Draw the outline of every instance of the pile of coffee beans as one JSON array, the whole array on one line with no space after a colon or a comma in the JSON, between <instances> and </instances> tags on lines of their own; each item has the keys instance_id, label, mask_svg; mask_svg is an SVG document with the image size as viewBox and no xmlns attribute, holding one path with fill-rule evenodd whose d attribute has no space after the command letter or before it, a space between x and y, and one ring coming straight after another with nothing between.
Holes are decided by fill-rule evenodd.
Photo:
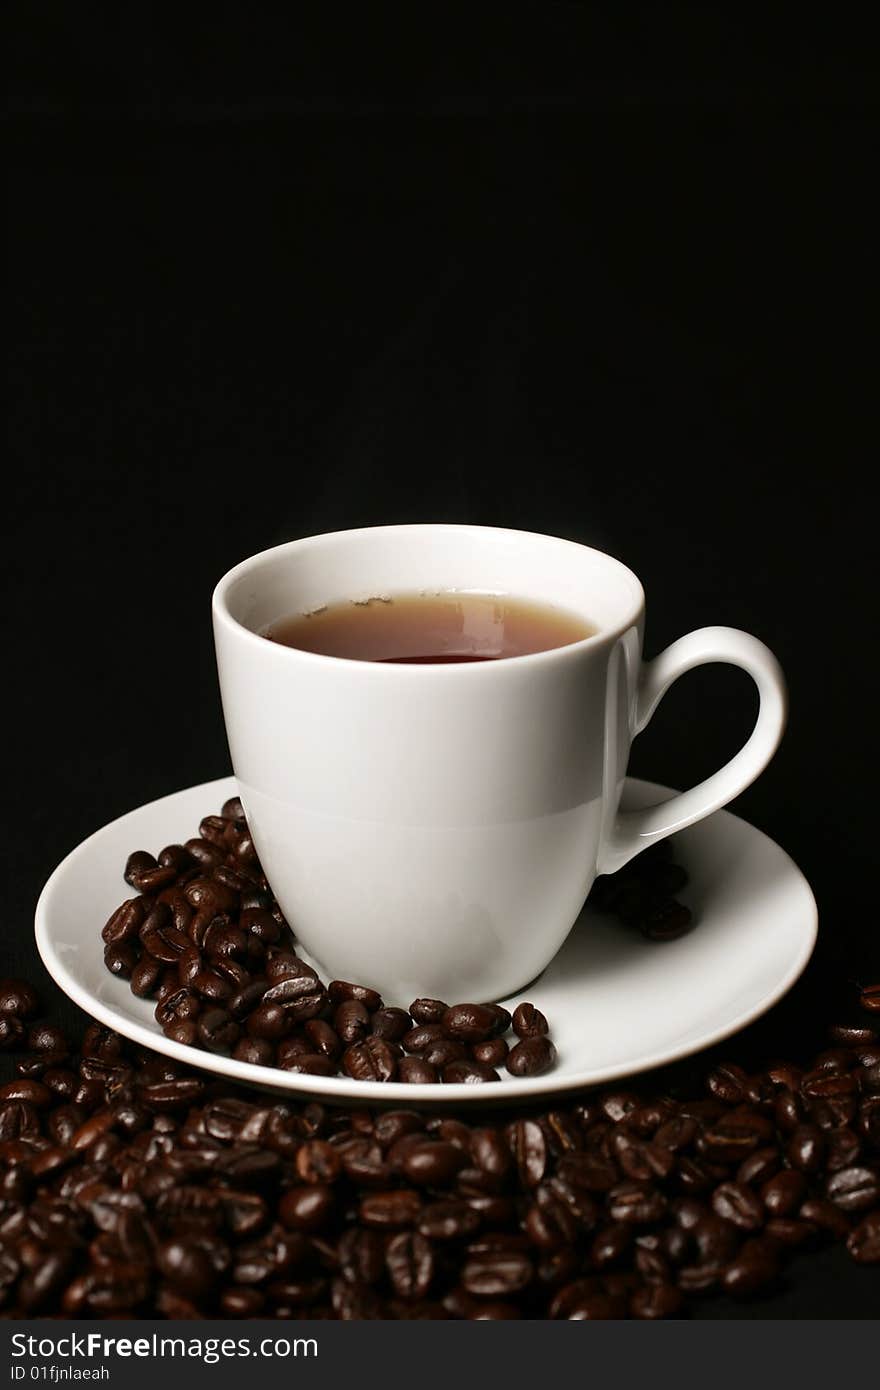
<instances>
[{"instance_id":1,"label":"pile of coffee beans","mask_svg":"<svg viewBox=\"0 0 880 1390\"><path fill-rule=\"evenodd\" d=\"M109 972L128 981L135 996L156 1000L155 1018L165 1035L175 1041L254 1064L325 1077L342 1073L357 1080L414 1083L481 1083L498 1081L500 1066L516 1077L540 1075L552 1068L557 1055L545 1016L525 1001L512 1014L495 1004L416 999L408 1008L387 1007L374 988L338 980L323 984L315 970L296 954L294 937L260 867L239 799L235 798L201 821L198 837L165 847L156 857L141 849L130 854L123 878L138 894L121 903L103 928L104 960ZM654 940L669 940L690 929L691 913L673 897L687 880L683 869L671 861L671 848L665 843L648 850L619 874L597 880L593 900ZM512 1026L513 1042L503 1037Z\"/></svg>"},{"instance_id":2,"label":"pile of coffee beans","mask_svg":"<svg viewBox=\"0 0 880 1390\"><path fill-rule=\"evenodd\" d=\"M52 1022L35 1022L37 995L26 981L0 981L0 1037L12 1048L26 1045L15 1079L0 1088L0 1305L3 1316L465 1319L675 1317L709 1291L744 1299L774 1287L791 1253L841 1240L859 1264L880 1264L880 1033L869 1025L880 1001L880 985L863 989L861 1021L832 1027L829 1047L804 1066L778 1061L755 1073L730 1062L707 1074L703 1093L687 1099L660 1089L608 1089L557 1108L461 1120L401 1109L372 1111L283 1102L231 1085L135 1047L95 1023L76 1051Z\"/></svg>"}]
</instances>

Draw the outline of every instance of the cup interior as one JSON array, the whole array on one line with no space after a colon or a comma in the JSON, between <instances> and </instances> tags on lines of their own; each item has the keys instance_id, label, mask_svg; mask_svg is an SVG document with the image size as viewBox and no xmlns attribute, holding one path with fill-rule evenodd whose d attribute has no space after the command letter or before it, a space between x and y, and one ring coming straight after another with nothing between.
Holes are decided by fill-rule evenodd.
<instances>
[{"instance_id":1,"label":"cup interior","mask_svg":"<svg viewBox=\"0 0 880 1390\"><path fill-rule=\"evenodd\" d=\"M564 539L497 528L437 524L378 527L325 534L294 541L253 556L230 571L217 586L214 609L250 631L259 633L272 623L295 612L308 613L324 605L416 591L474 590L509 595L562 607L583 617L602 634L625 629L638 620L644 597L640 582L628 568L604 553Z\"/></svg>"}]
</instances>

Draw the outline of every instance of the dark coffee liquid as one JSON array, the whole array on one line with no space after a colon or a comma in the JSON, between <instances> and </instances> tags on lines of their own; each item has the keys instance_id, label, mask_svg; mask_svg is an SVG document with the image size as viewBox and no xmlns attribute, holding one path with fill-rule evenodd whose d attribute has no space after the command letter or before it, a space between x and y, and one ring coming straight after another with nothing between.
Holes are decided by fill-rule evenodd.
<instances>
[{"instance_id":1,"label":"dark coffee liquid","mask_svg":"<svg viewBox=\"0 0 880 1390\"><path fill-rule=\"evenodd\" d=\"M442 664L484 661L520 656L553 649L591 636L597 629L575 613L545 604L506 595L451 591L435 593L407 593L332 604L307 614L293 613L273 623L262 635L281 644L319 654L366 661L417 664Z\"/></svg>"}]
</instances>

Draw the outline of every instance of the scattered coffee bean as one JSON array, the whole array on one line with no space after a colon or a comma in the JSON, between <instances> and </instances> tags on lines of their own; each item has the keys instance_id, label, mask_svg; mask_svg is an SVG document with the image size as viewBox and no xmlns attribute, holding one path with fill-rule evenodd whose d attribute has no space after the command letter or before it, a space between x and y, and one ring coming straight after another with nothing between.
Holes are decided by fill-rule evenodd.
<instances>
[{"instance_id":1,"label":"scattered coffee bean","mask_svg":"<svg viewBox=\"0 0 880 1390\"><path fill-rule=\"evenodd\" d=\"M1 978L0 983L0 1014L10 1014L22 1020L34 1016L38 1007L37 993L27 981L15 978Z\"/></svg>"},{"instance_id":2,"label":"scattered coffee bean","mask_svg":"<svg viewBox=\"0 0 880 1390\"><path fill-rule=\"evenodd\" d=\"M514 1011L512 1019L513 1030L520 1039L543 1036L549 1033L549 1026L546 1018L543 1013L530 1003L521 1003Z\"/></svg>"},{"instance_id":3,"label":"scattered coffee bean","mask_svg":"<svg viewBox=\"0 0 880 1390\"><path fill-rule=\"evenodd\" d=\"M132 1048L99 1024L89 1028L78 1055L52 1025L33 1024L29 1036L36 1070L0 1087L0 1154L4 1162L0 1302L8 1315L256 1316L413 1317L455 1317L658 1318L679 1316L689 1298L713 1290L746 1299L772 1286L789 1254L827 1238L843 1240L856 1263L880 1263L880 1141L860 1124L876 1097L862 1088L835 1093L856 1100L855 1127L837 1113L776 1130L771 1119L773 1085L790 1082L816 1106L828 1104L829 1093L815 1094L818 1076L860 1076L862 1037L799 1074L774 1066L776 1082L727 1069L710 1077L711 1100L681 1101L620 1090L522 1119L475 1124L411 1110L329 1110L313 1103L272 1104L265 1094L225 1088ZM334 1070L337 1059L307 1050L337 1037L324 1018L299 1023L280 1044L246 1035L235 1043L236 1056ZM162 1001L178 1028L204 1029L214 1046L236 1022L224 1007L202 1006L184 986ZM423 1055L396 1058L395 1041L373 1033L351 1045L374 1073L377 1062L424 1068ZM59 1054L68 1065L39 1068ZM541 1033L516 1045L547 1042Z\"/></svg>"},{"instance_id":4,"label":"scattered coffee bean","mask_svg":"<svg viewBox=\"0 0 880 1390\"><path fill-rule=\"evenodd\" d=\"M507 1070L514 1076L533 1076L542 1074L552 1067L556 1058L556 1049L551 1040L543 1035L535 1035L524 1038L511 1049L506 1059Z\"/></svg>"},{"instance_id":5,"label":"scattered coffee bean","mask_svg":"<svg viewBox=\"0 0 880 1390\"><path fill-rule=\"evenodd\" d=\"M495 1037L471 1046L471 1055L476 1062L481 1063L493 1068L498 1068L504 1064L510 1051L510 1046L503 1037Z\"/></svg>"},{"instance_id":6,"label":"scattered coffee bean","mask_svg":"<svg viewBox=\"0 0 880 1390\"><path fill-rule=\"evenodd\" d=\"M859 1001L862 1008L871 1012L876 1012L880 1011L880 983L874 983L863 987L861 992Z\"/></svg>"}]
</instances>

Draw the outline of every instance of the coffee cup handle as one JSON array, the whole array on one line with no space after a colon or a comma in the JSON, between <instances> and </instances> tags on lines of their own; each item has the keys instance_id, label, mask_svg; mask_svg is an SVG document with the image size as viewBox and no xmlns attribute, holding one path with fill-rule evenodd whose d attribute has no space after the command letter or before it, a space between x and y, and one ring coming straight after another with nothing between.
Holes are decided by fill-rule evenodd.
<instances>
[{"instance_id":1,"label":"coffee cup handle","mask_svg":"<svg viewBox=\"0 0 880 1390\"><path fill-rule=\"evenodd\" d=\"M697 822L728 803L754 781L770 761L782 737L787 717L787 694L783 672L770 649L753 636L736 629L719 626L699 629L670 644L657 658L642 665L635 709L633 737L644 729L669 686L687 671L704 664L723 663L737 666L749 673L757 685L760 699L758 715L752 734L737 754L718 771L693 788L644 810L618 812L599 856L598 872L611 874L652 843Z\"/></svg>"}]
</instances>

